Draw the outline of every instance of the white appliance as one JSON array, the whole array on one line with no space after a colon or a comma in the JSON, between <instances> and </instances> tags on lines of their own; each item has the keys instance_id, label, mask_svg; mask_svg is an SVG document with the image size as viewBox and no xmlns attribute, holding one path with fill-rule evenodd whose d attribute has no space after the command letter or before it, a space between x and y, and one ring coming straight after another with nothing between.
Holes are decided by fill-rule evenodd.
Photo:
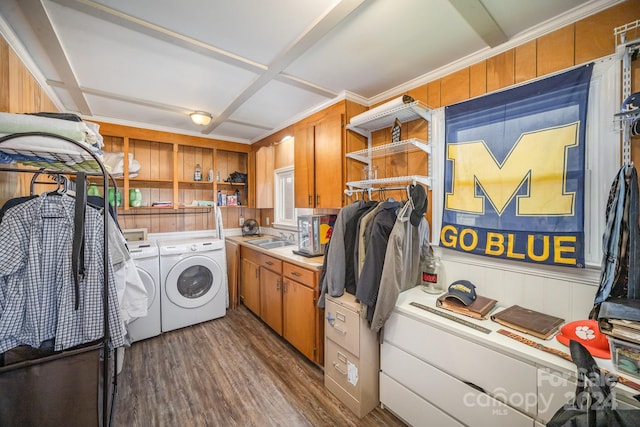
<instances>
[{"instance_id":1,"label":"white appliance","mask_svg":"<svg viewBox=\"0 0 640 427\"><path fill-rule=\"evenodd\" d=\"M150 241L131 241L127 243L130 254L137 268L140 277L147 292L148 308L148 312L147 316L135 319L128 324L128 331L131 341L134 342L153 337L161 334L161 303L160 299L161 287L160 275L159 252L156 242Z\"/></svg>"},{"instance_id":2,"label":"white appliance","mask_svg":"<svg viewBox=\"0 0 640 427\"><path fill-rule=\"evenodd\" d=\"M161 327L163 332L169 331L225 316L226 312L227 288L227 281L226 258L224 241L213 237L197 238L193 237L179 240L158 241L160 257L160 269L162 285L161 302Z\"/></svg>"}]
</instances>

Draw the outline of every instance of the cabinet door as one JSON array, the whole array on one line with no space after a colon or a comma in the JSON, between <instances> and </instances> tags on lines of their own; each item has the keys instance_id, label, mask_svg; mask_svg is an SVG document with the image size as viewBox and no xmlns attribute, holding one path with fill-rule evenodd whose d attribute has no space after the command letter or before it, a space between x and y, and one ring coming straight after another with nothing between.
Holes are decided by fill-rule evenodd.
<instances>
[{"instance_id":1,"label":"cabinet door","mask_svg":"<svg viewBox=\"0 0 640 427\"><path fill-rule=\"evenodd\" d=\"M229 305L229 309L235 309L238 302L238 285L240 252L238 243L226 240L225 245L227 263L228 285Z\"/></svg>"},{"instance_id":2,"label":"cabinet door","mask_svg":"<svg viewBox=\"0 0 640 427\"><path fill-rule=\"evenodd\" d=\"M331 208L338 209L342 207L342 200L344 187L343 178L343 160L344 154L342 140L343 114L334 114L318 122L315 127L315 140L314 144L315 154L315 190L316 194L315 207L324 209Z\"/></svg>"},{"instance_id":3,"label":"cabinet door","mask_svg":"<svg viewBox=\"0 0 640 427\"><path fill-rule=\"evenodd\" d=\"M310 125L301 125L295 129L294 152L294 175L295 197L295 207L300 208L313 208L315 203L314 161L314 126Z\"/></svg>"},{"instance_id":4,"label":"cabinet door","mask_svg":"<svg viewBox=\"0 0 640 427\"><path fill-rule=\"evenodd\" d=\"M260 272L258 264L246 258L242 258L241 275L241 296L240 298L246 307L260 317Z\"/></svg>"},{"instance_id":5,"label":"cabinet door","mask_svg":"<svg viewBox=\"0 0 640 427\"><path fill-rule=\"evenodd\" d=\"M282 335L282 291L281 287L282 281L282 277L280 273L274 272L263 267L260 268L260 316L264 322L272 328L277 334Z\"/></svg>"},{"instance_id":6,"label":"cabinet door","mask_svg":"<svg viewBox=\"0 0 640 427\"><path fill-rule=\"evenodd\" d=\"M284 325L283 334L284 338L308 358L315 361L315 317L314 290L298 282L284 278L283 301L283 311Z\"/></svg>"},{"instance_id":7,"label":"cabinet door","mask_svg":"<svg viewBox=\"0 0 640 427\"><path fill-rule=\"evenodd\" d=\"M267 147L263 147L256 151L256 208L273 208L274 186L274 163L275 165L274 148L272 145Z\"/></svg>"}]
</instances>

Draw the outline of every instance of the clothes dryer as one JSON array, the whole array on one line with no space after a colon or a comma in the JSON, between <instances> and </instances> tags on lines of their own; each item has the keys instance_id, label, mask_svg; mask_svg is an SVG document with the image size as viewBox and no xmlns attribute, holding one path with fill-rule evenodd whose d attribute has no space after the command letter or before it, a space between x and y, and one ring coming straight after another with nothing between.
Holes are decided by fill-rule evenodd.
<instances>
[{"instance_id":1,"label":"clothes dryer","mask_svg":"<svg viewBox=\"0 0 640 427\"><path fill-rule=\"evenodd\" d=\"M163 332L169 331L225 316L227 300L227 279L226 258L224 241L213 237L206 238L191 238L158 242L160 257L160 269L162 285L161 302L161 328Z\"/></svg>"},{"instance_id":2,"label":"clothes dryer","mask_svg":"<svg viewBox=\"0 0 640 427\"><path fill-rule=\"evenodd\" d=\"M160 296L161 290L159 255L158 248L156 242L150 241L135 241L127 243L130 254L137 268L138 272L147 292L148 310L147 316L138 318L132 321L128 325L128 333L132 343L134 342L153 337L161 333L161 300Z\"/></svg>"}]
</instances>

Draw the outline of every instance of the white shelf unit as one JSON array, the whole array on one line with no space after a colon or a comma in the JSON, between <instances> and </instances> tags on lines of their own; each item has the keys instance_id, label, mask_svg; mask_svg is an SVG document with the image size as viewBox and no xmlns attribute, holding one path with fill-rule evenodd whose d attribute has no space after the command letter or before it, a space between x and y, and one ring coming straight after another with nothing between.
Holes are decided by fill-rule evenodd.
<instances>
[{"instance_id":1,"label":"white shelf unit","mask_svg":"<svg viewBox=\"0 0 640 427\"><path fill-rule=\"evenodd\" d=\"M427 163L426 176L417 175L381 178L368 180L346 182L347 188L344 193L350 196L357 189L365 189L372 190L391 184L413 184L420 183L430 188L432 184L431 171L431 147L429 142L414 138L378 146L372 146L371 135L375 131L393 126L397 118L402 123L422 118L429 122L431 118L431 111L427 106L419 101L415 101L385 110L360 122L356 116L346 128L368 138L368 148L361 150L347 153L345 157L370 165L373 159L403 153L422 151L429 154ZM431 141L431 125L428 129L428 140Z\"/></svg>"}]
</instances>

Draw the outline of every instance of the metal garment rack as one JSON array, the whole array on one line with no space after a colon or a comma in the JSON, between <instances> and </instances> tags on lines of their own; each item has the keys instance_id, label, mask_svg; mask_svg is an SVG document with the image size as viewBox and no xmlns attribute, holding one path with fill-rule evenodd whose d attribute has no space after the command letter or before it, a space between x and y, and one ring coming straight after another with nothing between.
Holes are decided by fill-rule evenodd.
<instances>
[{"instance_id":1,"label":"metal garment rack","mask_svg":"<svg viewBox=\"0 0 640 427\"><path fill-rule=\"evenodd\" d=\"M631 77L631 60L640 53L640 20L635 21L615 28L614 33L616 45L616 53L622 56L623 60L622 75L622 97L624 101L631 93L631 88L632 84ZM640 109L627 112L621 112L615 115L615 119L620 122L622 133L622 161L625 166L631 164L631 125L635 119L640 116Z\"/></svg>"},{"instance_id":2,"label":"metal garment rack","mask_svg":"<svg viewBox=\"0 0 640 427\"><path fill-rule=\"evenodd\" d=\"M30 138L50 138L71 144L84 150L81 157L87 160L96 162L94 167L87 168L78 166L74 169L78 156L64 153L60 154L51 151L39 150L32 150L27 143L23 149L11 149L11 151L24 155L50 159L54 160L49 168L45 167L38 169L14 167L0 167L0 171L11 172L42 173L56 176L63 175L74 175L80 172L85 172L87 176L102 177L104 194L108 194L110 179L117 190L117 185L114 178L109 174L101 160L81 143L70 138L55 134L44 132L25 132L11 134L0 137L0 149L6 141L22 138L26 140ZM109 325L109 301L108 288L109 274L107 266L109 262L109 250L108 245L109 237L108 205L103 210L104 231L103 240L103 262L105 266L103 273L104 286L103 291L103 312L104 334L102 341L103 360L102 367L102 426L107 427L110 423L109 392L109 370L108 357L110 336ZM117 352L114 350L114 369L112 409L115 402L115 396L117 388L116 372L117 360Z\"/></svg>"},{"instance_id":3,"label":"metal garment rack","mask_svg":"<svg viewBox=\"0 0 640 427\"><path fill-rule=\"evenodd\" d=\"M347 182L347 189L343 192L348 196L361 192L370 194L374 191L396 190L406 188L407 184L415 185L420 183L430 189L432 184L431 171L432 167L431 150L431 125L428 126L428 141L413 138L373 147L372 142L372 132L393 126L396 119L403 123L421 118L429 122L431 121L431 110L424 104L419 101L413 101L386 109L382 104L382 111L359 122L356 115L346 127L346 128L367 138L367 149L346 153L346 157L353 159L366 165L371 165L373 159L398 154L420 151L428 154L427 159L426 176L416 175L381 178ZM401 182L404 186L398 186Z\"/></svg>"}]
</instances>

